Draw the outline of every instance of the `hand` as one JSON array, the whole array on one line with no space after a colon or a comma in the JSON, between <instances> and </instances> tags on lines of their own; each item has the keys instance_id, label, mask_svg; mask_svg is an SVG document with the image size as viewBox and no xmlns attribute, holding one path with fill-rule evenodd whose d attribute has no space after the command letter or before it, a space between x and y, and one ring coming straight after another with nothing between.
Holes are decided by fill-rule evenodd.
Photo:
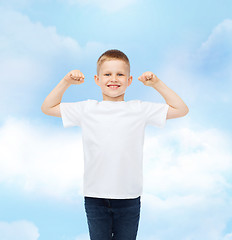
<instances>
[{"instance_id":1,"label":"hand","mask_svg":"<svg viewBox=\"0 0 232 240\"><path fill-rule=\"evenodd\" d=\"M69 72L64 78L64 80L68 82L70 84L80 84L84 82L84 78L85 78L82 72L79 71L81 70L73 70Z\"/></svg>"},{"instance_id":2,"label":"hand","mask_svg":"<svg viewBox=\"0 0 232 240\"><path fill-rule=\"evenodd\" d=\"M158 77L153 73L149 71L148 71L144 73L137 79L140 81L145 85L148 86L154 86L158 81L159 83L160 79L158 79Z\"/></svg>"}]
</instances>

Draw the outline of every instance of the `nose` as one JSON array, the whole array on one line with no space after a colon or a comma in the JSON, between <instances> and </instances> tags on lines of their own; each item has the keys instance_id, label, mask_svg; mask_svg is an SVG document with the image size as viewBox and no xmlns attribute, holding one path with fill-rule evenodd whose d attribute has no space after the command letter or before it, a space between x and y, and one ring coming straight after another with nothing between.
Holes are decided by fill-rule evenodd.
<instances>
[{"instance_id":1,"label":"nose","mask_svg":"<svg viewBox=\"0 0 232 240\"><path fill-rule=\"evenodd\" d=\"M115 80L113 81L117 80L117 75L112 75L111 80Z\"/></svg>"}]
</instances>

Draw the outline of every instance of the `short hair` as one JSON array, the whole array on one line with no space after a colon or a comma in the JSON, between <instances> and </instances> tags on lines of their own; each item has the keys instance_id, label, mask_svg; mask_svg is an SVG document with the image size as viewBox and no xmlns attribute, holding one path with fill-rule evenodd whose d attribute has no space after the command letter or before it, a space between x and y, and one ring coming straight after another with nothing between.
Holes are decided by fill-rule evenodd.
<instances>
[{"instance_id":1,"label":"short hair","mask_svg":"<svg viewBox=\"0 0 232 240\"><path fill-rule=\"evenodd\" d=\"M102 54L99 58L97 62L97 75L99 75L99 71L101 66L105 61L110 60L116 59L124 61L128 66L129 68L129 75L130 73L130 63L128 58L122 51L115 49L110 49L112 50L108 50Z\"/></svg>"}]
</instances>

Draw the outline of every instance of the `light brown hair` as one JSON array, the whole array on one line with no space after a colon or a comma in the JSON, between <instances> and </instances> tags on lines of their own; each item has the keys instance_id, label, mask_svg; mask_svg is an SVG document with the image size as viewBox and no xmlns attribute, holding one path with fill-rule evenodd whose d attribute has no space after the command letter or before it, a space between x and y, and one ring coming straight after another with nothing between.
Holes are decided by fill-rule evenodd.
<instances>
[{"instance_id":1,"label":"light brown hair","mask_svg":"<svg viewBox=\"0 0 232 240\"><path fill-rule=\"evenodd\" d=\"M129 76L130 74L130 63L128 58L122 51L115 49L110 49L112 50L108 50L102 54L99 58L97 62L97 75L99 75L99 71L101 66L105 61L109 60L113 60L115 59L124 61L128 66L129 68Z\"/></svg>"}]
</instances>

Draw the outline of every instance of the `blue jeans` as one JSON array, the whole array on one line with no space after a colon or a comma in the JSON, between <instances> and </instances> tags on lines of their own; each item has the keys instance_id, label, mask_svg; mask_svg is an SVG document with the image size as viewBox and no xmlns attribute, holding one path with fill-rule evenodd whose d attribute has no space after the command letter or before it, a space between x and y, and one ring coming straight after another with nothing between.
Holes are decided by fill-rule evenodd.
<instances>
[{"instance_id":1,"label":"blue jeans","mask_svg":"<svg viewBox=\"0 0 232 240\"><path fill-rule=\"evenodd\" d=\"M100 198L88 197L84 196L84 202L88 225L90 238L92 240L136 240L140 216L140 210L141 204L140 197L132 199L112 199Z\"/></svg>"}]
</instances>

